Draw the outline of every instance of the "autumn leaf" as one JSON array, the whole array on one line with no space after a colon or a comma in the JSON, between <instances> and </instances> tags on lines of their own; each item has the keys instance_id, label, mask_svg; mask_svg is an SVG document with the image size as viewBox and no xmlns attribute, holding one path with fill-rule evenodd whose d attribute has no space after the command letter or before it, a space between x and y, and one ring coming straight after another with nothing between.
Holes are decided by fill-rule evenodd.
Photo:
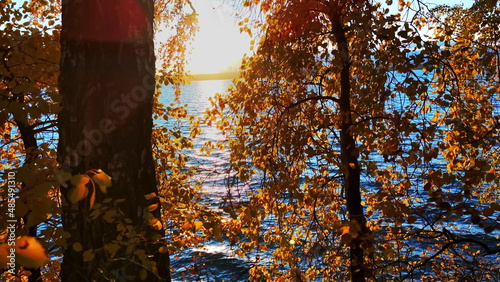
<instances>
[{"instance_id":1,"label":"autumn leaf","mask_svg":"<svg viewBox=\"0 0 500 282\"><path fill-rule=\"evenodd\" d=\"M157 197L156 193L152 192L154 193L147 194L144 196L146 200L150 200L156 197Z\"/></svg>"},{"instance_id":2,"label":"autumn leaf","mask_svg":"<svg viewBox=\"0 0 500 282\"><path fill-rule=\"evenodd\" d=\"M146 269L142 268L139 272L139 277L141 281L145 281L147 279L148 273Z\"/></svg>"},{"instance_id":3,"label":"autumn leaf","mask_svg":"<svg viewBox=\"0 0 500 282\"><path fill-rule=\"evenodd\" d=\"M25 267L36 268L49 261L49 259L46 255L44 249L38 241L33 237L26 236L22 236L16 240L16 263L17 263Z\"/></svg>"},{"instance_id":4,"label":"autumn leaf","mask_svg":"<svg viewBox=\"0 0 500 282\"><path fill-rule=\"evenodd\" d=\"M83 261L86 262L91 261L95 256L95 254L93 250L91 249L87 250L83 253Z\"/></svg>"},{"instance_id":5,"label":"autumn leaf","mask_svg":"<svg viewBox=\"0 0 500 282\"><path fill-rule=\"evenodd\" d=\"M88 195L88 188L86 185L90 180L90 178L86 175L74 175L71 179L71 183L76 186L72 188L68 191L68 197L70 201L74 204L83 199Z\"/></svg>"},{"instance_id":6,"label":"autumn leaf","mask_svg":"<svg viewBox=\"0 0 500 282\"><path fill-rule=\"evenodd\" d=\"M112 184L111 177L104 172L100 169L96 170L94 170L92 171L93 175L92 174L92 179L98 186L101 192L105 194L107 193L107 188L111 186Z\"/></svg>"},{"instance_id":7,"label":"autumn leaf","mask_svg":"<svg viewBox=\"0 0 500 282\"><path fill-rule=\"evenodd\" d=\"M76 174L78 175L73 175L70 180L71 184L75 186L81 185L85 185L86 184L90 181L90 177L88 175L84 174Z\"/></svg>"},{"instance_id":8,"label":"autumn leaf","mask_svg":"<svg viewBox=\"0 0 500 282\"><path fill-rule=\"evenodd\" d=\"M93 187L91 195L89 202L89 207L91 210L94 205L96 197L96 191L95 187Z\"/></svg>"},{"instance_id":9,"label":"autumn leaf","mask_svg":"<svg viewBox=\"0 0 500 282\"><path fill-rule=\"evenodd\" d=\"M195 221L194 223L195 229L196 231L204 229L203 228L203 223L200 221Z\"/></svg>"},{"instance_id":10,"label":"autumn leaf","mask_svg":"<svg viewBox=\"0 0 500 282\"><path fill-rule=\"evenodd\" d=\"M70 181L72 177L71 173L65 171L60 169L57 169L55 173L57 178L59 182L62 187L66 187L68 186L67 182L69 179Z\"/></svg>"},{"instance_id":11,"label":"autumn leaf","mask_svg":"<svg viewBox=\"0 0 500 282\"><path fill-rule=\"evenodd\" d=\"M185 221L182 226L182 229L186 231L191 230L191 229L193 226L189 221Z\"/></svg>"},{"instance_id":12,"label":"autumn leaf","mask_svg":"<svg viewBox=\"0 0 500 282\"><path fill-rule=\"evenodd\" d=\"M160 220L155 220L157 221L154 221L152 225L155 230L160 230L164 227L163 226Z\"/></svg>"},{"instance_id":13,"label":"autumn leaf","mask_svg":"<svg viewBox=\"0 0 500 282\"><path fill-rule=\"evenodd\" d=\"M346 226L341 227L341 235L345 235L348 234L353 238L355 238L359 236L359 233L354 229L349 226L346 225Z\"/></svg>"},{"instance_id":14,"label":"autumn leaf","mask_svg":"<svg viewBox=\"0 0 500 282\"><path fill-rule=\"evenodd\" d=\"M116 243L109 243L104 246L104 248L109 254L111 258L115 257L115 256L117 252L120 248L120 245Z\"/></svg>"},{"instance_id":15,"label":"autumn leaf","mask_svg":"<svg viewBox=\"0 0 500 282\"><path fill-rule=\"evenodd\" d=\"M151 212L157 209L159 205L157 204L153 204L148 206L148 211Z\"/></svg>"},{"instance_id":16,"label":"autumn leaf","mask_svg":"<svg viewBox=\"0 0 500 282\"><path fill-rule=\"evenodd\" d=\"M83 250L83 248L81 244L82 243L76 242L72 245L74 251L77 252L79 252Z\"/></svg>"},{"instance_id":17,"label":"autumn leaf","mask_svg":"<svg viewBox=\"0 0 500 282\"><path fill-rule=\"evenodd\" d=\"M350 227L346 225L344 227L343 225L340 229L341 231L341 235L349 234L350 232Z\"/></svg>"}]
</instances>

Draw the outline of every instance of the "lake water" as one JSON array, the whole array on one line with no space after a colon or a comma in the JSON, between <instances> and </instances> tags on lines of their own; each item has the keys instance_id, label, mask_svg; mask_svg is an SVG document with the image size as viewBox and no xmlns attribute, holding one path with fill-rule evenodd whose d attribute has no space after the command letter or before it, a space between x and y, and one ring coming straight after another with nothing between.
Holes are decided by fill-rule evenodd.
<instances>
[{"instance_id":1,"label":"lake water","mask_svg":"<svg viewBox=\"0 0 500 282\"><path fill-rule=\"evenodd\" d=\"M192 256L194 252L200 255L198 265L205 265L198 269L198 273L207 281L245 281L247 277L247 272L256 257L251 255L246 258L238 258L233 255L233 249L226 244L215 242L209 242L202 248L186 251L180 255L180 259L172 260L172 267L177 270L173 273L174 280L183 281L181 273L185 270L184 266L192 264ZM206 199L214 208L218 208L223 198L228 192L227 181L229 177L227 170L229 152L225 151L214 151L209 157L195 152L189 152L193 162L200 167L200 173L197 179L204 182L203 189L207 194ZM209 98L216 93L224 93L231 84L231 80L209 80L205 81L194 81L189 85L183 86L180 100L180 104L187 104L187 111L196 116L201 116L210 105ZM203 133L195 140L195 149L199 149L207 141L217 142L223 138L216 128L203 127ZM482 234L483 230L462 221L452 223L456 229L460 225L458 229L470 234ZM172 90L166 86L159 101L167 105L174 102ZM364 186L370 189L375 187L365 179ZM415 222L412 227L419 228L419 223ZM498 235L498 230L489 235ZM187 124L184 128L187 133Z\"/></svg>"},{"instance_id":2,"label":"lake water","mask_svg":"<svg viewBox=\"0 0 500 282\"><path fill-rule=\"evenodd\" d=\"M174 281L193 281L192 277L188 279L183 277L182 273L186 271L185 266L193 265L192 255L197 254L198 275L206 281L247 281L247 273L251 263L249 258L234 257L234 251L228 244L211 241L200 248L192 249L182 252L178 259L172 259L171 267L175 270L172 274ZM228 192L226 182L228 178L228 166L229 151L214 151L208 156L197 152L206 141L217 142L224 138L217 129L204 126L201 134L197 137L194 146L196 150L187 152L191 159L192 164L199 167L199 173L195 180L203 182L203 190L206 194L205 199L214 209L218 208L223 198ZM216 93L224 93L231 84L231 80L207 80L203 81L194 81L182 87L182 93L180 99L180 105L187 104L187 109L191 115L202 116L210 104L209 99ZM165 87L159 101L167 106L174 102L173 90L169 87ZM187 135L188 129L187 122L182 128Z\"/></svg>"},{"instance_id":3,"label":"lake water","mask_svg":"<svg viewBox=\"0 0 500 282\"><path fill-rule=\"evenodd\" d=\"M223 137L219 130L213 127L202 126L202 133L196 139L194 143L194 150L186 152L191 159L192 164L199 167L199 173L196 179L204 183L203 187L207 195L207 201L215 200L217 203L223 195L227 194L227 187L225 182L228 176L227 171L227 167L229 155L229 151L214 151L208 156L198 152L207 141L216 142L223 141ZM210 105L209 98L215 95L215 93L225 93L227 89L231 84L231 80L208 80L204 81L194 81L190 84L182 87L182 92L179 103L182 105L186 104L189 114L199 117L203 116L206 110ZM159 101L167 106L174 102L173 90L169 87L165 87ZM189 125L186 121L181 128L184 134L188 135Z\"/></svg>"}]
</instances>

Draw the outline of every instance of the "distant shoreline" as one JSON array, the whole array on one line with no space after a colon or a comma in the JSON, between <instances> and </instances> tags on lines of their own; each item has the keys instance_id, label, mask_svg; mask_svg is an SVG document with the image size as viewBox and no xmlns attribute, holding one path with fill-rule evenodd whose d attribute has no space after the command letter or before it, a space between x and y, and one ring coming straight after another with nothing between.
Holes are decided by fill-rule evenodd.
<instances>
[{"instance_id":1,"label":"distant shoreline","mask_svg":"<svg viewBox=\"0 0 500 282\"><path fill-rule=\"evenodd\" d=\"M236 72L232 72L228 73L224 73L208 74L201 74L189 75L189 77L190 79L195 81L198 80L220 80L233 79L237 78L239 74Z\"/></svg>"}]
</instances>

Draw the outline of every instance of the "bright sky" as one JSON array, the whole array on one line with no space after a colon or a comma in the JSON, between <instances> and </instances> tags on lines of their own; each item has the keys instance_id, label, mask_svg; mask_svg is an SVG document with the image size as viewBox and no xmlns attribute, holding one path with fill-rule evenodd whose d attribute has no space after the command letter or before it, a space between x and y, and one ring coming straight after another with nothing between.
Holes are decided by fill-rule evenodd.
<instances>
[{"instance_id":1,"label":"bright sky","mask_svg":"<svg viewBox=\"0 0 500 282\"><path fill-rule=\"evenodd\" d=\"M202 74L237 71L243 54L249 52L249 36L239 33L239 28L234 13L234 5L231 1L217 0L194 0L193 4L199 16L198 17L200 29L195 37L193 45L193 49L188 67L192 74Z\"/></svg>"},{"instance_id":2,"label":"bright sky","mask_svg":"<svg viewBox=\"0 0 500 282\"><path fill-rule=\"evenodd\" d=\"M430 4L431 8L433 5L431 4L440 5L447 5L452 6L458 4L458 5L462 4L465 7L470 7L474 1L475 0L427 0L423 2Z\"/></svg>"},{"instance_id":3,"label":"bright sky","mask_svg":"<svg viewBox=\"0 0 500 282\"><path fill-rule=\"evenodd\" d=\"M194 0L193 4L198 14L199 24L200 28L194 40L192 52L188 69L193 74L209 74L221 72L234 72L238 70L240 60L245 53L249 53L249 43L250 39L247 35L239 33L239 28L237 24L237 20L234 15L235 11L234 2L225 0ZM423 2L429 3L431 7L438 4L449 4L447 5L462 4L468 8L474 0L427 0Z\"/></svg>"}]
</instances>

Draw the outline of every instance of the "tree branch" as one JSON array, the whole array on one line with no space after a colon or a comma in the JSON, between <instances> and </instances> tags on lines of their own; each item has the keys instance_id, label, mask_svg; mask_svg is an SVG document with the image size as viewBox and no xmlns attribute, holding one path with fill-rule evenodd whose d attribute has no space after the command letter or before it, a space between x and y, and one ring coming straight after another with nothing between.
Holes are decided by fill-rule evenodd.
<instances>
[{"instance_id":1,"label":"tree branch","mask_svg":"<svg viewBox=\"0 0 500 282\"><path fill-rule=\"evenodd\" d=\"M316 96L312 97L308 97L291 104L285 108L285 111L304 103L308 101L312 101L327 100L333 101L337 103L339 103L339 99L329 96Z\"/></svg>"}]
</instances>

